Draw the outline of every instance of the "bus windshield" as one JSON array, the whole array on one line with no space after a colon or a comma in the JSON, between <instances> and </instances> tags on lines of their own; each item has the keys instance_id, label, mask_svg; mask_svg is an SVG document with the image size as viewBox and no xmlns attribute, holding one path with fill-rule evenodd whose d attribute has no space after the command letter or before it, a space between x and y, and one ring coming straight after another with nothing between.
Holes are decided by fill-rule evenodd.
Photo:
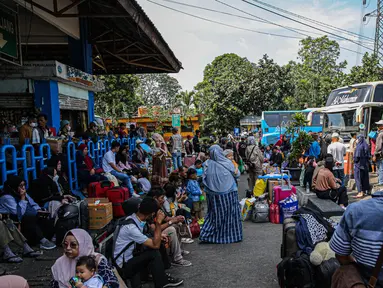
<instances>
[{"instance_id":1,"label":"bus windshield","mask_svg":"<svg viewBox=\"0 0 383 288\"><path fill-rule=\"evenodd\" d=\"M371 85L367 85L369 86L352 87L344 88L335 90L331 92L327 101L326 106L331 106L345 104L357 103L362 102L366 102L370 101L373 86Z\"/></svg>"},{"instance_id":2,"label":"bus windshield","mask_svg":"<svg viewBox=\"0 0 383 288\"><path fill-rule=\"evenodd\" d=\"M324 114L324 125L323 123L324 132L330 132L334 130L336 130L344 132L348 132L359 131L359 123L356 122L356 109L352 110L340 112Z\"/></svg>"}]
</instances>

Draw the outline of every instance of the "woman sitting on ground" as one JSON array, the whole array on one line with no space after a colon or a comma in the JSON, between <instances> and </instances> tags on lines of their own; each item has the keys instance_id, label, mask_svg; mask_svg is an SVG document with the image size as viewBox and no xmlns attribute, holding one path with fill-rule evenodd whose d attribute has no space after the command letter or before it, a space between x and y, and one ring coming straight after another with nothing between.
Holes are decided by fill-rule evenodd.
<instances>
[{"instance_id":1,"label":"woman sitting on ground","mask_svg":"<svg viewBox=\"0 0 383 288\"><path fill-rule=\"evenodd\" d=\"M68 170L67 163L67 161L65 161L65 157L61 153L60 156L53 157L53 155L47 162L47 166L56 169L57 175L59 176L58 181L59 185L61 186L63 195L72 195L70 186L66 172L64 172Z\"/></svg>"},{"instance_id":2,"label":"woman sitting on ground","mask_svg":"<svg viewBox=\"0 0 383 288\"><path fill-rule=\"evenodd\" d=\"M9 214L11 219L20 223L22 233L31 245L34 245L40 242L40 248L48 250L56 248L55 244L48 240L53 237L54 233L53 221L47 217L49 213L44 211L26 192L25 182L21 177L10 175L4 185L4 194L0 198L0 214Z\"/></svg>"},{"instance_id":3,"label":"woman sitting on ground","mask_svg":"<svg viewBox=\"0 0 383 288\"><path fill-rule=\"evenodd\" d=\"M22 257L34 258L39 256L43 253L34 251L28 244L26 239L18 229L15 225L12 220L5 215L3 217L0 213L0 247L3 252L3 261L10 263L20 263L24 260L15 254L11 249L9 245L12 242L19 246L23 248L23 252Z\"/></svg>"},{"instance_id":4,"label":"woman sitting on ground","mask_svg":"<svg viewBox=\"0 0 383 288\"><path fill-rule=\"evenodd\" d=\"M51 288L67 288L70 280L76 273L76 263L78 258L82 256L94 256L97 263L97 273L100 275L104 282L104 287L111 288L116 288L121 287L106 258L101 254L94 252L94 248L91 236L83 229L71 229L66 235L63 242L64 255L59 258L51 268L53 276L53 279L51 283Z\"/></svg>"},{"instance_id":5,"label":"woman sitting on ground","mask_svg":"<svg viewBox=\"0 0 383 288\"><path fill-rule=\"evenodd\" d=\"M83 192L86 193L88 185L93 182L98 182L108 179L99 173L103 173L103 170L101 168L97 168L93 160L88 154L88 148L86 144L80 144L77 149L76 155L76 159L77 171L78 180L81 185Z\"/></svg>"},{"instance_id":6,"label":"woman sitting on ground","mask_svg":"<svg viewBox=\"0 0 383 288\"><path fill-rule=\"evenodd\" d=\"M331 156L326 156L324 168L320 169L318 173L313 177L313 187L315 187L315 192L318 198L323 199L329 199L335 202L337 201L342 208L347 207L348 203L348 198L347 191L346 187L342 186L340 179L335 178L332 171L334 164L334 158Z\"/></svg>"}]
</instances>

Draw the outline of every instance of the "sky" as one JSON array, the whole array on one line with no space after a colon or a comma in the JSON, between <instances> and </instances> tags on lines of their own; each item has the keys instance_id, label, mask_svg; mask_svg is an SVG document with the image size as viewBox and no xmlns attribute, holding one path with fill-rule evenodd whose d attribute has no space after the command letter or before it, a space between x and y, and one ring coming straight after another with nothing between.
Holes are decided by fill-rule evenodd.
<instances>
[{"instance_id":1,"label":"sky","mask_svg":"<svg viewBox=\"0 0 383 288\"><path fill-rule=\"evenodd\" d=\"M214 0L169 0L226 12L243 16L252 19L245 19L216 13L162 0L137 0L157 28L176 56L182 63L183 69L177 74L170 74L177 79L184 90L192 90L195 85L203 79L203 71L206 65L212 62L216 57L225 53L235 53L256 63L265 53L282 66L292 60L297 60L297 54L299 47L299 39L278 37L276 36L259 34L252 31L246 31L209 22L186 15L154 4L154 2L194 15L230 25L248 29L300 38L304 38L305 36L275 25L253 21L254 17L260 17L279 25L306 30L308 32L299 32L315 37L319 37L327 33L300 24L263 10L241 0L218 0L243 11L238 11ZM261 0L264 2L309 18L371 38L372 40L363 39L365 48L346 40L338 39L339 46L358 52L371 52L375 30L375 18L367 18L366 24L362 22L363 15L376 9L376 0L366 0L367 8L362 4L363 0ZM349 68L360 63L361 55L356 53L341 49L340 60L347 60ZM329 37L343 37L356 41L361 41L357 36L331 30L311 23L307 23L336 34ZM252 0L246 0L251 3L258 4Z\"/></svg>"}]
</instances>

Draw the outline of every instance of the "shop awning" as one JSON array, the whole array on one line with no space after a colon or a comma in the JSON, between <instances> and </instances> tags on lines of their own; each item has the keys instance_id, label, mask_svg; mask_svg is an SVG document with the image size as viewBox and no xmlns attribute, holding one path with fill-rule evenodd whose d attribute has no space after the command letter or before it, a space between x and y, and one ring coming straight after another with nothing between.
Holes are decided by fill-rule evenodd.
<instances>
[{"instance_id":1,"label":"shop awning","mask_svg":"<svg viewBox=\"0 0 383 288\"><path fill-rule=\"evenodd\" d=\"M93 74L118 74L141 73L177 73L182 68L182 64L176 57L160 33L138 3L134 0L118 0L114 1L92 0L72 0L64 7L63 1L51 0L40 1L36 0L23 0L27 9L40 16L44 14L62 21L70 19L86 22L88 29L86 36L92 47L93 63ZM63 42L61 38L46 38L44 43L32 43L31 39L35 35L28 35L27 41L22 48L24 61L34 61L55 60L69 65L73 64L69 51L69 41ZM24 10L24 5L20 5L20 10ZM33 19L27 16L20 19ZM50 5L41 5L42 1ZM50 39L56 39L50 43ZM13 0L17 2L22 0ZM76 29L73 29L75 35Z\"/></svg>"}]
</instances>

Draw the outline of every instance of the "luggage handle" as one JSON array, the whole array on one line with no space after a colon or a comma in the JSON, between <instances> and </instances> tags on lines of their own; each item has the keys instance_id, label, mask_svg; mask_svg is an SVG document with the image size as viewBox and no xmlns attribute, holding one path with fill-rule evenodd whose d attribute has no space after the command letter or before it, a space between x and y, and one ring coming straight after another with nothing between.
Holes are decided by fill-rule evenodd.
<instances>
[{"instance_id":1,"label":"luggage handle","mask_svg":"<svg viewBox=\"0 0 383 288\"><path fill-rule=\"evenodd\" d=\"M281 170L281 176L282 177L278 178L278 185L279 183L279 179L281 179L281 185L280 185L282 189L283 184L284 176L283 178L284 174L287 174L288 178L287 176L287 181L288 189L291 189L292 188L291 183L290 177L291 179L290 171L288 170Z\"/></svg>"},{"instance_id":2,"label":"luggage handle","mask_svg":"<svg viewBox=\"0 0 383 288\"><path fill-rule=\"evenodd\" d=\"M102 188L111 187L111 184L112 182L108 180L102 180L104 181L100 181L100 187Z\"/></svg>"}]
</instances>

